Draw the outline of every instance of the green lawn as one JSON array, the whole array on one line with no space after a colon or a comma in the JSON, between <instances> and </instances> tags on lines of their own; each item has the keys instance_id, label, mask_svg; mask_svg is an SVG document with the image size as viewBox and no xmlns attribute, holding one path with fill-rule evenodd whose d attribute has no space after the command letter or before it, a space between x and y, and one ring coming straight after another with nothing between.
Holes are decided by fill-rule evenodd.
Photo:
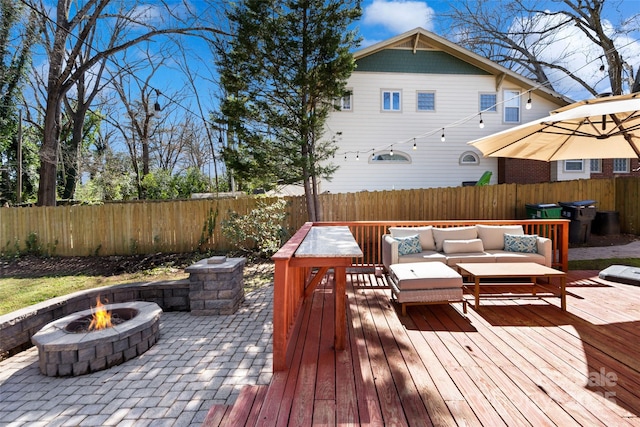
<instances>
[{"instance_id":1,"label":"green lawn","mask_svg":"<svg viewBox=\"0 0 640 427\"><path fill-rule=\"evenodd\" d=\"M613 258L611 259L583 260L577 260L569 261L569 270L602 270L612 265L623 265L636 267L640 267L640 258Z\"/></svg>"},{"instance_id":2,"label":"green lawn","mask_svg":"<svg viewBox=\"0 0 640 427\"><path fill-rule=\"evenodd\" d=\"M79 275L31 278L12 278L0 279L0 315L4 314L56 297L82 290L106 286L144 281L161 280L175 280L189 277L184 272L176 273L165 272L155 274L144 272L105 277L106 276L91 276Z\"/></svg>"}]
</instances>

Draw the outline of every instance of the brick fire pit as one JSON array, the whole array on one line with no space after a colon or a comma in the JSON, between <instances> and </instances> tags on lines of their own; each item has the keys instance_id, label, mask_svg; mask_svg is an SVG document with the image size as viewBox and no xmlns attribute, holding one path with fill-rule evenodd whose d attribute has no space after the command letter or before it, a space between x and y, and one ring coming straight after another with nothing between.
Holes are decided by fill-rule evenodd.
<instances>
[{"instance_id":1,"label":"brick fire pit","mask_svg":"<svg viewBox=\"0 0 640 427\"><path fill-rule=\"evenodd\" d=\"M106 310L124 315L125 321L106 329L83 332L73 332L73 325L83 318L92 315L93 309L81 311L65 317L48 324L32 337L32 342L38 348L40 372L48 376L77 376L105 369L125 362L147 351L159 339L159 321L162 310L155 302L133 302L104 305Z\"/></svg>"}]
</instances>

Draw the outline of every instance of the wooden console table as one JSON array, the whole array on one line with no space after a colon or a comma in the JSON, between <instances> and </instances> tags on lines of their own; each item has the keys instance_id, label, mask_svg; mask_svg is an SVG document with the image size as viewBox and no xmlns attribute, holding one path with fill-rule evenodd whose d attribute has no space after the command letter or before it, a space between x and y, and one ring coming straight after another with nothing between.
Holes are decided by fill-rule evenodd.
<instances>
[{"instance_id":1,"label":"wooden console table","mask_svg":"<svg viewBox=\"0 0 640 427\"><path fill-rule=\"evenodd\" d=\"M352 259L362 257L363 253L347 226L313 226L297 249L290 263L294 267L316 267L320 268L314 278L307 286L306 295L311 292L330 268L334 268L334 287L333 291L335 304L335 335L334 344L336 350L344 350L346 343L346 268L352 265Z\"/></svg>"},{"instance_id":2,"label":"wooden console table","mask_svg":"<svg viewBox=\"0 0 640 427\"><path fill-rule=\"evenodd\" d=\"M485 279L507 279L530 278L533 289L534 296L538 278L559 278L560 282L559 287L559 296L561 300L561 310L566 311L566 273L536 263L528 262L526 263L461 263L457 264L459 272L464 276L469 276L473 282L473 290L475 298L475 309L479 309L480 291L480 280Z\"/></svg>"}]
</instances>

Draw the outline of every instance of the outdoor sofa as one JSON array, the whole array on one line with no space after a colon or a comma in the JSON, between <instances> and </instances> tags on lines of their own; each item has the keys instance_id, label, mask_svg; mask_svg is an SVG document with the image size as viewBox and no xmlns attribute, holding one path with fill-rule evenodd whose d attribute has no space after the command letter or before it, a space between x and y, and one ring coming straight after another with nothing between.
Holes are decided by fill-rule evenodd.
<instances>
[{"instance_id":1,"label":"outdoor sofa","mask_svg":"<svg viewBox=\"0 0 640 427\"><path fill-rule=\"evenodd\" d=\"M552 263L552 245L550 239L534 235L525 235L522 225L478 225L470 226L440 228L431 226L409 227L389 227L389 234L382 235L382 258L384 267L388 270L392 264L423 262L440 262L454 268L458 263L467 262L535 262L550 267Z\"/></svg>"},{"instance_id":2,"label":"outdoor sofa","mask_svg":"<svg viewBox=\"0 0 640 427\"><path fill-rule=\"evenodd\" d=\"M534 235L525 235L523 225L478 225L443 228L430 226L410 227L389 227L389 234L382 235L382 255L384 267L389 275L389 282L393 298L401 304L402 314L406 314L406 305L462 302L466 313L466 304L462 294L463 280L455 268L458 263L478 262L483 263L508 262L534 262L551 268L552 260L552 243L550 239Z\"/></svg>"}]
</instances>

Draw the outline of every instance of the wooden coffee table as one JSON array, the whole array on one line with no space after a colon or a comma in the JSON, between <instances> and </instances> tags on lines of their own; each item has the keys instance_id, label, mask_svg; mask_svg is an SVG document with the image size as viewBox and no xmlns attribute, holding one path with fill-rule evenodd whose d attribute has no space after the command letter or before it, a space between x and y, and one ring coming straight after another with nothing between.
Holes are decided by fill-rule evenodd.
<instances>
[{"instance_id":1,"label":"wooden coffee table","mask_svg":"<svg viewBox=\"0 0 640 427\"><path fill-rule=\"evenodd\" d=\"M537 282L538 278L559 278L559 296L561 300L561 309L566 312L566 274L562 271L556 270L536 263L528 262L526 263L459 263L457 266L461 275L470 277L474 284L473 291L475 298L475 309L479 309L480 291L480 281L484 279L514 279L529 278L533 287L532 295L535 295Z\"/></svg>"}]
</instances>

